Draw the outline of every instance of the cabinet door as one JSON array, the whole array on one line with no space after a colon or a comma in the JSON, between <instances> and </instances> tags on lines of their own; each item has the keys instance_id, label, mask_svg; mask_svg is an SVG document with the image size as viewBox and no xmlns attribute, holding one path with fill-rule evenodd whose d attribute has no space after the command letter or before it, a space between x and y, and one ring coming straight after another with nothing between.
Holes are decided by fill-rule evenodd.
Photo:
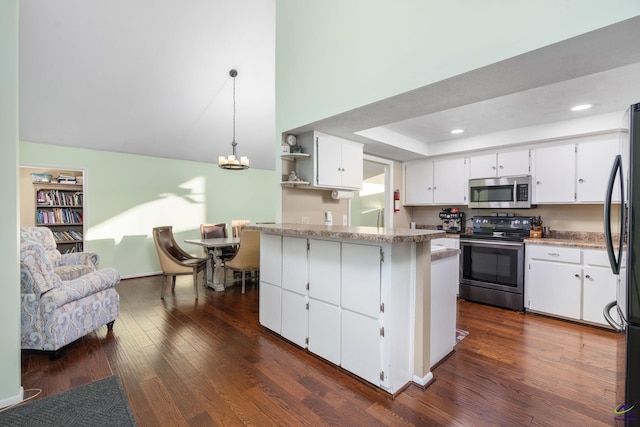
<instances>
[{"instance_id":1,"label":"cabinet door","mask_svg":"<svg viewBox=\"0 0 640 427\"><path fill-rule=\"evenodd\" d=\"M497 171L498 176L505 176L530 175L530 155L529 150L523 150L521 151L516 151L500 153L498 154Z\"/></svg>"},{"instance_id":2,"label":"cabinet door","mask_svg":"<svg viewBox=\"0 0 640 427\"><path fill-rule=\"evenodd\" d=\"M282 237L278 235L273 235L261 233L260 242L261 247L260 256L260 281L269 283L277 286L281 286L282 270L282 249L281 247Z\"/></svg>"},{"instance_id":3,"label":"cabinet door","mask_svg":"<svg viewBox=\"0 0 640 427\"><path fill-rule=\"evenodd\" d=\"M432 366L441 360L452 351L455 344L456 328L456 295L458 291L459 277L459 261L457 257L449 257L431 262L431 313L430 313L431 325L436 325L430 332L430 364Z\"/></svg>"},{"instance_id":4,"label":"cabinet door","mask_svg":"<svg viewBox=\"0 0 640 427\"><path fill-rule=\"evenodd\" d=\"M608 138L590 142L586 142L577 144L577 202L603 203L610 172L615 157L618 153L618 140L616 136L608 136ZM617 196L613 201L620 201L619 193L613 193Z\"/></svg>"},{"instance_id":5,"label":"cabinet door","mask_svg":"<svg viewBox=\"0 0 640 427\"><path fill-rule=\"evenodd\" d=\"M573 203L575 200L575 144L539 148L535 150L535 203Z\"/></svg>"},{"instance_id":6,"label":"cabinet door","mask_svg":"<svg viewBox=\"0 0 640 427\"><path fill-rule=\"evenodd\" d=\"M581 266L575 265L531 260L528 264L525 280L525 287L527 295L528 308L532 310L578 320L581 318L581 303L582 271Z\"/></svg>"},{"instance_id":7,"label":"cabinet door","mask_svg":"<svg viewBox=\"0 0 640 427\"><path fill-rule=\"evenodd\" d=\"M471 179L492 177L496 177L498 173L496 169L497 158L496 154L488 154L475 156L470 157L469 162L469 178Z\"/></svg>"},{"instance_id":8,"label":"cabinet door","mask_svg":"<svg viewBox=\"0 0 640 427\"><path fill-rule=\"evenodd\" d=\"M342 243L341 293L341 306L345 309L357 312L378 319L380 311L381 257L380 253L381 248L377 246L362 245L347 243Z\"/></svg>"},{"instance_id":9,"label":"cabinet door","mask_svg":"<svg viewBox=\"0 0 640 427\"><path fill-rule=\"evenodd\" d=\"M341 255L341 247L340 242L311 239L309 242L309 297L330 303L336 305L340 305Z\"/></svg>"},{"instance_id":10,"label":"cabinet door","mask_svg":"<svg viewBox=\"0 0 640 427\"><path fill-rule=\"evenodd\" d=\"M282 289L282 308L281 331L281 336L302 347L306 347L307 327L307 319L306 296Z\"/></svg>"},{"instance_id":11,"label":"cabinet door","mask_svg":"<svg viewBox=\"0 0 640 427\"><path fill-rule=\"evenodd\" d=\"M433 195L434 204L447 204L462 205L467 203L467 198L468 180L465 175L465 158L458 158L456 159L442 160L434 161L434 197Z\"/></svg>"},{"instance_id":12,"label":"cabinet door","mask_svg":"<svg viewBox=\"0 0 640 427\"><path fill-rule=\"evenodd\" d=\"M425 205L433 203L433 162L430 160L421 160L404 163L404 185L405 189L404 202L405 205Z\"/></svg>"},{"instance_id":13,"label":"cabinet door","mask_svg":"<svg viewBox=\"0 0 640 427\"><path fill-rule=\"evenodd\" d=\"M363 180L363 145L356 143L352 143L349 141L342 141L341 162L341 167L342 171L341 182L341 187L346 188L361 189Z\"/></svg>"},{"instance_id":14,"label":"cabinet door","mask_svg":"<svg viewBox=\"0 0 640 427\"><path fill-rule=\"evenodd\" d=\"M380 325L378 320L349 311L342 310L341 339L341 366L345 369L370 382L376 385L380 385L381 359L381 345Z\"/></svg>"},{"instance_id":15,"label":"cabinet door","mask_svg":"<svg viewBox=\"0 0 640 427\"><path fill-rule=\"evenodd\" d=\"M281 288L260 280L259 305L259 321L261 325L279 334L281 331Z\"/></svg>"},{"instance_id":16,"label":"cabinet door","mask_svg":"<svg viewBox=\"0 0 640 427\"><path fill-rule=\"evenodd\" d=\"M317 136L316 161L317 178L317 185L335 188L342 187L342 144L340 140L334 137L326 135ZM360 177L362 178L362 173Z\"/></svg>"},{"instance_id":17,"label":"cabinet door","mask_svg":"<svg viewBox=\"0 0 640 427\"><path fill-rule=\"evenodd\" d=\"M340 317L340 307L317 300L309 299L308 322L308 335L309 339L308 346L309 351L329 361L338 365L340 364L340 338L341 334Z\"/></svg>"},{"instance_id":18,"label":"cabinet door","mask_svg":"<svg viewBox=\"0 0 640 427\"><path fill-rule=\"evenodd\" d=\"M303 238L284 236L282 243L282 252L283 256L282 267L282 288L301 294L307 294L308 274L307 247L307 239Z\"/></svg>"},{"instance_id":19,"label":"cabinet door","mask_svg":"<svg viewBox=\"0 0 640 427\"><path fill-rule=\"evenodd\" d=\"M603 309L606 304L616 299L617 276L613 274L609 268L595 267L584 267L583 297L583 307L582 318L583 320L609 326L603 315Z\"/></svg>"}]
</instances>

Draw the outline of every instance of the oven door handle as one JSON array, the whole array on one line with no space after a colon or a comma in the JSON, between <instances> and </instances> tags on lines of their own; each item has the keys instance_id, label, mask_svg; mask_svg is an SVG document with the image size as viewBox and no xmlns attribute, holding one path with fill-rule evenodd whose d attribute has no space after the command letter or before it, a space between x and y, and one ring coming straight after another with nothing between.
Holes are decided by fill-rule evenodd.
<instances>
[{"instance_id":1,"label":"oven door handle","mask_svg":"<svg viewBox=\"0 0 640 427\"><path fill-rule=\"evenodd\" d=\"M519 247L523 246L523 242L512 242L494 241L472 240L465 240L461 239L459 243L475 244L479 244L491 246L504 246Z\"/></svg>"}]
</instances>

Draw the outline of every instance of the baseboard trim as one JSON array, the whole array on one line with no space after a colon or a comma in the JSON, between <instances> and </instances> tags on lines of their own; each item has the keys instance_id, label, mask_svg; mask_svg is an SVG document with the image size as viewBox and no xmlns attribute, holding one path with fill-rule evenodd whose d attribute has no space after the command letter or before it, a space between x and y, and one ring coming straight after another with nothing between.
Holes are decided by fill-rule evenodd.
<instances>
[{"instance_id":1,"label":"baseboard trim","mask_svg":"<svg viewBox=\"0 0 640 427\"><path fill-rule=\"evenodd\" d=\"M0 399L0 408L4 408L13 405L17 404L22 402L24 397L24 390L22 386L20 386L19 391L17 395L8 397L3 399Z\"/></svg>"}]
</instances>

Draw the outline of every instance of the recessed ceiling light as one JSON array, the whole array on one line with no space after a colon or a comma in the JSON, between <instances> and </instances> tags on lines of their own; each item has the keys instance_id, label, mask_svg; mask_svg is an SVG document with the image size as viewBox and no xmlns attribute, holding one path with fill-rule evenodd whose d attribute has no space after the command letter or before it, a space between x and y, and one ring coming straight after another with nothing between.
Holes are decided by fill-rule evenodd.
<instances>
[{"instance_id":1,"label":"recessed ceiling light","mask_svg":"<svg viewBox=\"0 0 640 427\"><path fill-rule=\"evenodd\" d=\"M594 105L591 104L580 104L582 105L577 105L571 108L571 111L581 111L589 109Z\"/></svg>"},{"instance_id":2,"label":"recessed ceiling light","mask_svg":"<svg viewBox=\"0 0 640 427\"><path fill-rule=\"evenodd\" d=\"M455 134L460 134L464 132L464 129L455 129L450 131L452 132L450 133Z\"/></svg>"}]
</instances>

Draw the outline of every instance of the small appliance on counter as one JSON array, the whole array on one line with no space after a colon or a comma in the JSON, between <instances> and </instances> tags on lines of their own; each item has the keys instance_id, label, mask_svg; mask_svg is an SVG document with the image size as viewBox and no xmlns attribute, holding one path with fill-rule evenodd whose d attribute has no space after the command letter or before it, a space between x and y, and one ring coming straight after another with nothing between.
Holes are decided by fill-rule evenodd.
<instances>
[{"instance_id":1,"label":"small appliance on counter","mask_svg":"<svg viewBox=\"0 0 640 427\"><path fill-rule=\"evenodd\" d=\"M442 208L442 210L439 214L439 216L442 221L442 229L447 233L461 233L464 229L464 212L459 211L459 209L455 208Z\"/></svg>"}]
</instances>

